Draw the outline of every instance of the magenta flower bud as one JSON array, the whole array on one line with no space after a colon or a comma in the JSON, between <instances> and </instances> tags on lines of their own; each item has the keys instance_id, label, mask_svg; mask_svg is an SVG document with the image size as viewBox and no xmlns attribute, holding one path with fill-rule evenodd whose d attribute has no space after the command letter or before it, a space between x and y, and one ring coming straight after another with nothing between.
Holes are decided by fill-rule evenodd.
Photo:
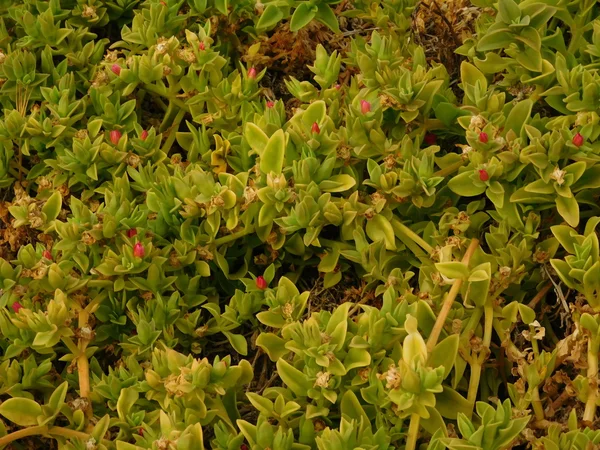
<instances>
[{"instance_id":1,"label":"magenta flower bud","mask_svg":"<svg viewBox=\"0 0 600 450\"><path fill-rule=\"evenodd\" d=\"M263 276L258 276L256 280L256 285L259 289L263 290L267 288L267 283Z\"/></svg>"},{"instance_id":2,"label":"magenta flower bud","mask_svg":"<svg viewBox=\"0 0 600 450\"><path fill-rule=\"evenodd\" d=\"M137 230L134 228L127 230L127 235L130 239L131 238L137 235Z\"/></svg>"},{"instance_id":3,"label":"magenta flower bud","mask_svg":"<svg viewBox=\"0 0 600 450\"><path fill-rule=\"evenodd\" d=\"M117 64L113 64L111 68L111 70L115 75L119 76L121 72L121 66L120 66Z\"/></svg>"},{"instance_id":4,"label":"magenta flower bud","mask_svg":"<svg viewBox=\"0 0 600 450\"><path fill-rule=\"evenodd\" d=\"M251 67L248 71L248 77L251 79L255 79L257 75L257 70L253 67Z\"/></svg>"},{"instance_id":5,"label":"magenta flower bud","mask_svg":"<svg viewBox=\"0 0 600 450\"><path fill-rule=\"evenodd\" d=\"M573 140L572 141L575 146L578 147L582 146L584 142L584 137L579 133L577 133L573 138Z\"/></svg>"},{"instance_id":6,"label":"magenta flower bud","mask_svg":"<svg viewBox=\"0 0 600 450\"><path fill-rule=\"evenodd\" d=\"M317 122L315 122L312 124L311 131L314 133L319 134L320 132L320 128Z\"/></svg>"},{"instance_id":7,"label":"magenta flower bud","mask_svg":"<svg viewBox=\"0 0 600 450\"><path fill-rule=\"evenodd\" d=\"M482 143L487 143L489 139L488 136L488 134L484 132L481 132L479 135L479 141Z\"/></svg>"},{"instance_id":8,"label":"magenta flower bud","mask_svg":"<svg viewBox=\"0 0 600 450\"><path fill-rule=\"evenodd\" d=\"M370 112L371 110L371 103L365 100L361 100L360 102L362 115L363 114L366 114Z\"/></svg>"},{"instance_id":9,"label":"magenta flower bud","mask_svg":"<svg viewBox=\"0 0 600 450\"><path fill-rule=\"evenodd\" d=\"M143 258L145 255L145 251L144 246L140 243L139 242L135 244L133 250L133 255L138 258Z\"/></svg>"},{"instance_id":10,"label":"magenta flower bud","mask_svg":"<svg viewBox=\"0 0 600 450\"><path fill-rule=\"evenodd\" d=\"M148 132L147 130L143 130L140 136L140 139L144 141L146 140L148 136Z\"/></svg>"},{"instance_id":11,"label":"magenta flower bud","mask_svg":"<svg viewBox=\"0 0 600 450\"><path fill-rule=\"evenodd\" d=\"M110 141L115 145L117 145L118 144L121 137L122 137L122 133L120 131L116 130L112 130L110 133Z\"/></svg>"},{"instance_id":12,"label":"magenta flower bud","mask_svg":"<svg viewBox=\"0 0 600 450\"><path fill-rule=\"evenodd\" d=\"M199 49L199 50L203 51L205 50L205 46L204 42L200 42L198 47Z\"/></svg>"},{"instance_id":13,"label":"magenta flower bud","mask_svg":"<svg viewBox=\"0 0 600 450\"><path fill-rule=\"evenodd\" d=\"M43 258L50 260L54 259L52 257L52 256L51 252L48 250L44 250L42 254Z\"/></svg>"},{"instance_id":14,"label":"magenta flower bud","mask_svg":"<svg viewBox=\"0 0 600 450\"><path fill-rule=\"evenodd\" d=\"M269 108L270 109L274 107L275 103L272 101L267 101L266 104L267 108Z\"/></svg>"},{"instance_id":15,"label":"magenta flower bud","mask_svg":"<svg viewBox=\"0 0 600 450\"><path fill-rule=\"evenodd\" d=\"M17 313L24 307L17 301L12 304L12 308L15 313Z\"/></svg>"}]
</instances>

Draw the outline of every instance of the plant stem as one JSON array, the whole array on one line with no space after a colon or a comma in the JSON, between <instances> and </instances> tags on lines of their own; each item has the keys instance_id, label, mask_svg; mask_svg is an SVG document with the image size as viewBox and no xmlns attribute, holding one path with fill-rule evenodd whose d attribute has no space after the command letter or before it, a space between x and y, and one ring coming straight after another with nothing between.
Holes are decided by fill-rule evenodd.
<instances>
[{"instance_id":1,"label":"plant stem","mask_svg":"<svg viewBox=\"0 0 600 450\"><path fill-rule=\"evenodd\" d=\"M91 436L87 433L61 427L50 427L43 425L45 426L35 426L24 428L4 436L0 438L0 448L12 442L26 437L38 435L49 435L60 436L68 438L76 438L84 440L88 440ZM101 440L105 443L109 443L109 441Z\"/></svg>"},{"instance_id":2,"label":"plant stem","mask_svg":"<svg viewBox=\"0 0 600 450\"><path fill-rule=\"evenodd\" d=\"M467 399L471 407L467 416L470 420L477 399L477 395L479 390L479 386L481 377L482 365L478 358L474 358L475 362L471 363L471 371L468 390Z\"/></svg>"},{"instance_id":3,"label":"plant stem","mask_svg":"<svg viewBox=\"0 0 600 450\"><path fill-rule=\"evenodd\" d=\"M48 430L48 426L31 426L33 427L24 428L17 431L11 433L0 438L0 448L16 440L35 435L46 434Z\"/></svg>"},{"instance_id":4,"label":"plant stem","mask_svg":"<svg viewBox=\"0 0 600 450\"><path fill-rule=\"evenodd\" d=\"M445 299L439 314L427 342L427 346L428 352L431 352L436 345L446 320L454 301L458 294L463 280L461 279L456 279ZM478 247L479 243L479 239L473 239L463 257L462 262L468 266L470 259Z\"/></svg>"},{"instance_id":5,"label":"plant stem","mask_svg":"<svg viewBox=\"0 0 600 450\"><path fill-rule=\"evenodd\" d=\"M545 416L542 404L540 399L539 392L539 388L540 387L536 386L533 391L532 400L532 404L535 416L537 421L540 421L545 420Z\"/></svg>"},{"instance_id":6,"label":"plant stem","mask_svg":"<svg viewBox=\"0 0 600 450\"><path fill-rule=\"evenodd\" d=\"M485 314L484 323L484 330L483 345L489 350L491 343L492 334L493 328L493 306L489 300L484 307L484 316Z\"/></svg>"},{"instance_id":7,"label":"plant stem","mask_svg":"<svg viewBox=\"0 0 600 450\"><path fill-rule=\"evenodd\" d=\"M237 239L253 233L255 232L254 226L249 226L239 231L226 236L224 236L215 240L214 243L215 246L219 246L228 243Z\"/></svg>"},{"instance_id":8,"label":"plant stem","mask_svg":"<svg viewBox=\"0 0 600 450\"><path fill-rule=\"evenodd\" d=\"M589 392L582 421L591 423L594 422L596 410L596 402L598 398L598 355L599 339L594 336L588 342L588 367L587 374L589 386Z\"/></svg>"},{"instance_id":9,"label":"plant stem","mask_svg":"<svg viewBox=\"0 0 600 450\"><path fill-rule=\"evenodd\" d=\"M89 341L80 336L78 344L79 353L77 361L78 375L79 379L80 397L90 400L90 387L89 362L86 353L86 349ZM80 330L83 328L88 326L89 313L86 309L82 309L79 313L78 324ZM86 416L89 418L91 415L91 406L85 409Z\"/></svg>"},{"instance_id":10,"label":"plant stem","mask_svg":"<svg viewBox=\"0 0 600 450\"><path fill-rule=\"evenodd\" d=\"M405 449L406 450L415 450L418 436L420 420L420 416L414 412L410 417L410 422Z\"/></svg>"},{"instance_id":11,"label":"plant stem","mask_svg":"<svg viewBox=\"0 0 600 450\"><path fill-rule=\"evenodd\" d=\"M426 242L416 233L408 227L398 220L399 221L393 221L397 231L401 234L403 234L408 238L420 246L427 254L431 255L433 251L433 247Z\"/></svg>"},{"instance_id":12,"label":"plant stem","mask_svg":"<svg viewBox=\"0 0 600 450\"><path fill-rule=\"evenodd\" d=\"M441 169L433 174L434 177L443 177L451 174L457 170L465 164L462 160L460 161L452 164L442 169Z\"/></svg>"},{"instance_id":13,"label":"plant stem","mask_svg":"<svg viewBox=\"0 0 600 450\"><path fill-rule=\"evenodd\" d=\"M179 126L186 113L186 110L179 110L173 122L173 123L169 129L169 134L163 146L162 151L167 155L176 137L176 134L179 128Z\"/></svg>"},{"instance_id":14,"label":"plant stem","mask_svg":"<svg viewBox=\"0 0 600 450\"><path fill-rule=\"evenodd\" d=\"M164 97L170 100L174 104L184 111L188 112L189 110L188 106L185 103L174 96L169 95L169 93L161 91L158 87L152 84L144 84L143 89L147 91Z\"/></svg>"}]
</instances>

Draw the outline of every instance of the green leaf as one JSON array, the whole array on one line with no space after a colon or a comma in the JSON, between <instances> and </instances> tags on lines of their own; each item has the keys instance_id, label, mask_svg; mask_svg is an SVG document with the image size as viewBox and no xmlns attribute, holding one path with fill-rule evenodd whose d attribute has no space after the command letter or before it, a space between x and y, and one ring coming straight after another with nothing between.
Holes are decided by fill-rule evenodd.
<instances>
[{"instance_id":1,"label":"green leaf","mask_svg":"<svg viewBox=\"0 0 600 450\"><path fill-rule=\"evenodd\" d=\"M294 367L286 361L282 359L279 359L276 364L278 373L282 380L289 388L295 394L300 397L305 397L308 395L308 391L312 388L312 384L305 374Z\"/></svg>"},{"instance_id":2,"label":"green leaf","mask_svg":"<svg viewBox=\"0 0 600 450\"><path fill-rule=\"evenodd\" d=\"M579 206L576 199L574 197L568 198L560 196L556 196L556 201L557 211L561 216L569 225L573 227L577 227L579 223L580 218L579 211Z\"/></svg>"},{"instance_id":3,"label":"green leaf","mask_svg":"<svg viewBox=\"0 0 600 450\"><path fill-rule=\"evenodd\" d=\"M125 421L133 406L139 398L139 394L135 388L129 387L121 390L119 396L117 403L117 411L119 419L124 420Z\"/></svg>"},{"instance_id":4,"label":"green leaf","mask_svg":"<svg viewBox=\"0 0 600 450\"><path fill-rule=\"evenodd\" d=\"M463 84L465 83L474 87L479 81L481 89L484 93L487 89L487 81L485 75L473 65L467 62L463 62L460 69L461 75L461 79Z\"/></svg>"},{"instance_id":5,"label":"green leaf","mask_svg":"<svg viewBox=\"0 0 600 450\"><path fill-rule=\"evenodd\" d=\"M366 228L366 233L369 238L375 242L382 240L384 241L387 250L396 250L394 231L391 224L386 217L381 214L377 214L371 219L367 221Z\"/></svg>"},{"instance_id":6,"label":"green leaf","mask_svg":"<svg viewBox=\"0 0 600 450\"><path fill-rule=\"evenodd\" d=\"M356 180L352 176L345 174L341 174L332 176L327 180L322 181L319 185L319 188L324 192L330 192L337 193L346 191L350 189L356 185Z\"/></svg>"},{"instance_id":7,"label":"green leaf","mask_svg":"<svg viewBox=\"0 0 600 450\"><path fill-rule=\"evenodd\" d=\"M457 261L452 261L454 262L438 263L435 264L436 269L444 276L450 279L467 279L470 273L467 265L461 262Z\"/></svg>"},{"instance_id":8,"label":"green leaf","mask_svg":"<svg viewBox=\"0 0 600 450\"><path fill-rule=\"evenodd\" d=\"M264 10L260 17L260 18L255 27L260 30L266 30L271 28L275 26L283 17L283 13L280 8L273 4L269 4Z\"/></svg>"},{"instance_id":9,"label":"green leaf","mask_svg":"<svg viewBox=\"0 0 600 450\"><path fill-rule=\"evenodd\" d=\"M529 120L533 104L530 99L526 99L516 104L512 109L508 115L504 127L506 131L513 130L519 137L523 127Z\"/></svg>"},{"instance_id":10,"label":"green leaf","mask_svg":"<svg viewBox=\"0 0 600 450\"><path fill-rule=\"evenodd\" d=\"M223 330L223 334L225 335L235 351L240 354L245 356L248 352L247 340L243 336L239 334L234 334Z\"/></svg>"},{"instance_id":11,"label":"green leaf","mask_svg":"<svg viewBox=\"0 0 600 450\"><path fill-rule=\"evenodd\" d=\"M42 408L38 403L33 400L25 398L10 398L2 403L0 406L0 414L13 423L20 426L30 426L39 425L37 420L38 416L42 415Z\"/></svg>"},{"instance_id":12,"label":"green leaf","mask_svg":"<svg viewBox=\"0 0 600 450\"><path fill-rule=\"evenodd\" d=\"M317 11L317 8L313 6L308 2L303 2L297 7L292 16L290 24L290 29L292 32L296 32L304 27L310 23L316 15Z\"/></svg>"},{"instance_id":13,"label":"green leaf","mask_svg":"<svg viewBox=\"0 0 600 450\"><path fill-rule=\"evenodd\" d=\"M427 365L434 368L442 366L445 368L444 375L444 379L448 376L453 367L458 354L459 342L459 337L458 333L453 335L449 336L442 341L438 343L430 353Z\"/></svg>"},{"instance_id":14,"label":"green leaf","mask_svg":"<svg viewBox=\"0 0 600 450\"><path fill-rule=\"evenodd\" d=\"M328 27L334 32L339 33L340 31L338 21L332 9L327 4L323 3L318 3L318 10L314 18Z\"/></svg>"},{"instance_id":15,"label":"green leaf","mask_svg":"<svg viewBox=\"0 0 600 450\"><path fill-rule=\"evenodd\" d=\"M269 139L267 135L258 126L251 122L247 122L244 131L244 136L246 140L253 150L260 156L267 145Z\"/></svg>"},{"instance_id":16,"label":"green leaf","mask_svg":"<svg viewBox=\"0 0 600 450\"><path fill-rule=\"evenodd\" d=\"M62 197L59 191L55 191L46 202L42 208L42 211L46 217L46 219L48 222L56 219L60 212L62 204Z\"/></svg>"},{"instance_id":17,"label":"green leaf","mask_svg":"<svg viewBox=\"0 0 600 450\"><path fill-rule=\"evenodd\" d=\"M455 193L461 196L468 197L476 196L482 194L486 191L487 186L483 183L479 183L475 184L472 177L473 173L472 171L465 171L452 178L448 183L448 187Z\"/></svg>"},{"instance_id":18,"label":"green leaf","mask_svg":"<svg viewBox=\"0 0 600 450\"><path fill-rule=\"evenodd\" d=\"M511 23L517 21L521 16L521 12L519 7L514 0L499 0L498 5L498 10L499 16L502 21L506 23Z\"/></svg>"},{"instance_id":19,"label":"green leaf","mask_svg":"<svg viewBox=\"0 0 600 450\"><path fill-rule=\"evenodd\" d=\"M261 172L267 174L273 172L278 175L281 174L285 157L285 135L283 130L279 129L270 138L260 158L260 168Z\"/></svg>"},{"instance_id":20,"label":"green leaf","mask_svg":"<svg viewBox=\"0 0 600 450\"><path fill-rule=\"evenodd\" d=\"M263 349L269 357L273 362L277 361L282 358L290 352L285 346L286 340L279 337L273 333L261 333L256 340L256 345Z\"/></svg>"}]
</instances>

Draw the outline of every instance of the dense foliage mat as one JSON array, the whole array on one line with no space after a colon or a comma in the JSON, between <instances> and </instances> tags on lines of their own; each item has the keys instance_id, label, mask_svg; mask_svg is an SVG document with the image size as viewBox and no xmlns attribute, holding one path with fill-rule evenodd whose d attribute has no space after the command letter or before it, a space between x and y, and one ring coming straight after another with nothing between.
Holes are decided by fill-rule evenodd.
<instances>
[{"instance_id":1,"label":"dense foliage mat","mask_svg":"<svg viewBox=\"0 0 600 450\"><path fill-rule=\"evenodd\" d=\"M598 234L600 211L600 8L594 0L305 0L0 0L0 433L0 448L84 450L250 450L512 449L587 450L599 448L600 252Z\"/></svg>"}]
</instances>

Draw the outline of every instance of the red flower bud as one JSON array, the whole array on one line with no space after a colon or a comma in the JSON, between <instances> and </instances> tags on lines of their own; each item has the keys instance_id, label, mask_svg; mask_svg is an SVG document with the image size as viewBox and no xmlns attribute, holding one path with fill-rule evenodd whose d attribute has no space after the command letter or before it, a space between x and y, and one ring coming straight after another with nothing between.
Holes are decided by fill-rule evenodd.
<instances>
[{"instance_id":1,"label":"red flower bud","mask_svg":"<svg viewBox=\"0 0 600 450\"><path fill-rule=\"evenodd\" d=\"M165 1L160 1L160 3L161 5L166 7L167 5Z\"/></svg>"},{"instance_id":2,"label":"red flower bud","mask_svg":"<svg viewBox=\"0 0 600 450\"><path fill-rule=\"evenodd\" d=\"M18 301L12 304L12 308L15 313L18 313L20 309L24 308L23 307Z\"/></svg>"},{"instance_id":3,"label":"red flower bud","mask_svg":"<svg viewBox=\"0 0 600 450\"><path fill-rule=\"evenodd\" d=\"M258 276L256 280L256 285L259 289L263 290L267 288L267 283L263 276Z\"/></svg>"},{"instance_id":4,"label":"red flower bud","mask_svg":"<svg viewBox=\"0 0 600 450\"><path fill-rule=\"evenodd\" d=\"M148 136L148 132L147 130L143 130L140 136L140 139L144 141L146 140Z\"/></svg>"},{"instance_id":5,"label":"red flower bud","mask_svg":"<svg viewBox=\"0 0 600 450\"><path fill-rule=\"evenodd\" d=\"M318 124L319 123L315 122L312 124L311 131L314 133L318 134L320 133L320 129Z\"/></svg>"},{"instance_id":6,"label":"red flower bud","mask_svg":"<svg viewBox=\"0 0 600 450\"><path fill-rule=\"evenodd\" d=\"M340 90L341 89L341 85L340 84L336 84L335 87L336 90Z\"/></svg>"},{"instance_id":7,"label":"red flower bud","mask_svg":"<svg viewBox=\"0 0 600 450\"><path fill-rule=\"evenodd\" d=\"M120 131L116 130L112 130L110 133L110 139L113 144L116 145L119 143L121 136L122 138L122 134Z\"/></svg>"},{"instance_id":8,"label":"red flower bud","mask_svg":"<svg viewBox=\"0 0 600 450\"><path fill-rule=\"evenodd\" d=\"M479 141L484 144L488 142L488 134L484 132L481 132L479 135Z\"/></svg>"},{"instance_id":9,"label":"red flower bud","mask_svg":"<svg viewBox=\"0 0 600 450\"><path fill-rule=\"evenodd\" d=\"M115 75L119 76L121 72L121 66L120 66L117 64L113 64L111 68L111 70Z\"/></svg>"},{"instance_id":10,"label":"red flower bud","mask_svg":"<svg viewBox=\"0 0 600 450\"><path fill-rule=\"evenodd\" d=\"M137 229L133 228L127 230L127 235L130 239L131 238L137 235Z\"/></svg>"},{"instance_id":11,"label":"red flower bud","mask_svg":"<svg viewBox=\"0 0 600 450\"><path fill-rule=\"evenodd\" d=\"M273 101L267 101L266 104L267 108L273 108L275 104Z\"/></svg>"},{"instance_id":12,"label":"red flower bud","mask_svg":"<svg viewBox=\"0 0 600 450\"><path fill-rule=\"evenodd\" d=\"M481 169L483 170L479 170L479 179L484 182L485 182L489 180L489 175L487 171L488 170Z\"/></svg>"},{"instance_id":13,"label":"red flower bud","mask_svg":"<svg viewBox=\"0 0 600 450\"><path fill-rule=\"evenodd\" d=\"M575 146L578 147L582 146L584 142L584 137L579 133L577 133L573 138L573 140L572 141Z\"/></svg>"},{"instance_id":14,"label":"red flower bud","mask_svg":"<svg viewBox=\"0 0 600 450\"><path fill-rule=\"evenodd\" d=\"M436 143L437 137L435 134L431 133L426 133L425 137L424 138L424 142L428 145L433 145Z\"/></svg>"},{"instance_id":15,"label":"red flower bud","mask_svg":"<svg viewBox=\"0 0 600 450\"><path fill-rule=\"evenodd\" d=\"M145 251L144 246L140 243L139 242L135 244L133 250L133 254L135 257L142 258L145 256Z\"/></svg>"},{"instance_id":16,"label":"red flower bud","mask_svg":"<svg viewBox=\"0 0 600 450\"><path fill-rule=\"evenodd\" d=\"M361 100L360 102L362 115L363 114L366 114L371 111L371 103L365 100Z\"/></svg>"},{"instance_id":17,"label":"red flower bud","mask_svg":"<svg viewBox=\"0 0 600 450\"><path fill-rule=\"evenodd\" d=\"M198 47L199 49L199 50L203 51L205 50L205 46L204 42L200 42Z\"/></svg>"},{"instance_id":18,"label":"red flower bud","mask_svg":"<svg viewBox=\"0 0 600 450\"><path fill-rule=\"evenodd\" d=\"M251 79L255 79L257 75L257 72L255 68L253 67L251 67L248 71L248 77Z\"/></svg>"},{"instance_id":19,"label":"red flower bud","mask_svg":"<svg viewBox=\"0 0 600 450\"><path fill-rule=\"evenodd\" d=\"M249 448L245 443L240 446L240 450L249 450Z\"/></svg>"},{"instance_id":20,"label":"red flower bud","mask_svg":"<svg viewBox=\"0 0 600 450\"><path fill-rule=\"evenodd\" d=\"M48 250L44 250L42 254L43 258L50 260L54 259L52 257L52 256L51 252Z\"/></svg>"},{"instance_id":21,"label":"red flower bud","mask_svg":"<svg viewBox=\"0 0 600 450\"><path fill-rule=\"evenodd\" d=\"M138 432L138 433L140 436L144 436L144 432L143 428L140 428Z\"/></svg>"}]
</instances>

